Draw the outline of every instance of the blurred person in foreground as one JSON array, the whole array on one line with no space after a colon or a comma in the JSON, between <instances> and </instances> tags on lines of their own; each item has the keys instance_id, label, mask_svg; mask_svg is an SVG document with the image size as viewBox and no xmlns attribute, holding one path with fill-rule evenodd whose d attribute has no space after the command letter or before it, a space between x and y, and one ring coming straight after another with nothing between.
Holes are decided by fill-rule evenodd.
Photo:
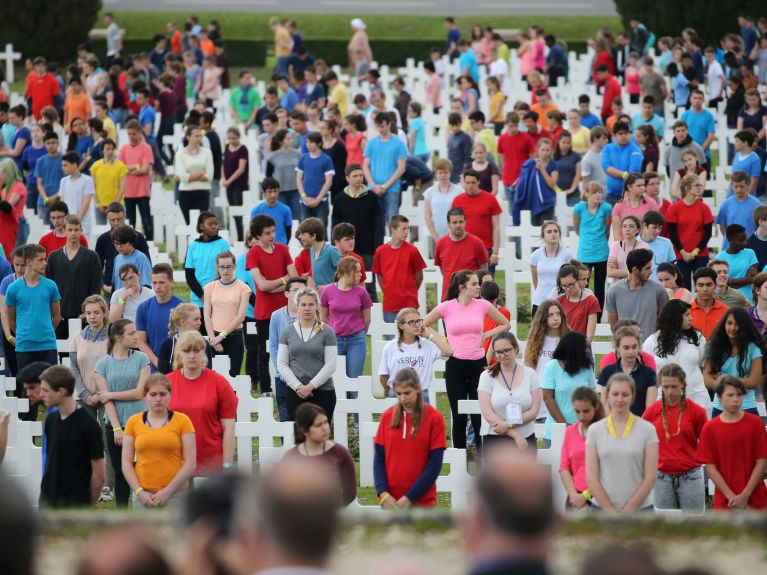
<instances>
[{"instance_id":1,"label":"blurred person in foreground","mask_svg":"<svg viewBox=\"0 0 767 575\"><path fill-rule=\"evenodd\" d=\"M121 525L102 533L98 533L90 539L82 553L80 562L74 573L78 575L171 575L175 572L161 551L160 546L145 526L131 526Z\"/></svg>"},{"instance_id":2,"label":"blurred person in foreground","mask_svg":"<svg viewBox=\"0 0 767 575\"><path fill-rule=\"evenodd\" d=\"M36 515L29 500L20 487L15 481L0 473L0 554L3 575L32 575L36 572L34 558L35 552L38 548L37 543L37 528Z\"/></svg>"}]
</instances>

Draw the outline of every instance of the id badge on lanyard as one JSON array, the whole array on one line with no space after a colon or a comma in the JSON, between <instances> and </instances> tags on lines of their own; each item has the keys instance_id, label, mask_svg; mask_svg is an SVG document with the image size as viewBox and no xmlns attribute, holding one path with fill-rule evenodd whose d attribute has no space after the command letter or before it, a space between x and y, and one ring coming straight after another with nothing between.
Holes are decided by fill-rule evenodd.
<instances>
[{"instance_id":1,"label":"id badge on lanyard","mask_svg":"<svg viewBox=\"0 0 767 575\"><path fill-rule=\"evenodd\" d=\"M506 420L507 424L516 425L523 425L521 404L516 402L512 402L506 405Z\"/></svg>"}]
</instances>

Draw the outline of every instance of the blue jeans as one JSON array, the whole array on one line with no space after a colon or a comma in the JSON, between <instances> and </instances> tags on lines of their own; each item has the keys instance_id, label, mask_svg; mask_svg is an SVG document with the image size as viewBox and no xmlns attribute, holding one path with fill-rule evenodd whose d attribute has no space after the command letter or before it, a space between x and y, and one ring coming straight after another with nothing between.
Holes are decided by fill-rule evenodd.
<instances>
[{"instance_id":1,"label":"blue jeans","mask_svg":"<svg viewBox=\"0 0 767 575\"><path fill-rule=\"evenodd\" d=\"M16 244L16 247L20 246L25 245L30 232L30 228L26 217L22 216L19 220L19 225Z\"/></svg>"},{"instance_id":2,"label":"blue jeans","mask_svg":"<svg viewBox=\"0 0 767 575\"><path fill-rule=\"evenodd\" d=\"M301 209L302 205L298 191L299 190L285 190L279 192L279 196L278 198L280 202L288 206L291 210L292 219L301 221Z\"/></svg>"},{"instance_id":3,"label":"blue jeans","mask_svg":"<svg viewBox=\"0 0 767 575\"><path fill-rule=\"evenodd\" d=\"M395 323L396 321L397 316L399 312L388 312L384 311L383 314L383 318L385 323Z\"/></svg>"},{"instance_id":4,"label":"blue jeans","mask_svg":"<svg viewBox=\"0 0 767 575\"><path fill-rule=\"evenodd\" d=\"M387 225L393 215L398 215L401 199L401 191L389 189L384 195L380 197L382 211L384 216L384 221Z\"/></svg>"},{"instance_id":5,"label":"blue jeans","mask_svg":"<svg viewBox=\"0 0 767 575\"><path fill-rule=\"evenodd\" d=\"M25 203L25 207L29 209L35 209L36 212L39 196L39 191L35 184L34 186L30 185L27 189L27 195Z\"/></svg>"},{"instance_id":6,"label":"blue jeans","mask_svg":"<svg viewBox=\"0 0 767 575\"><path fill-rule=\"evenodd\" d=\"M310 208L301 202L301 221L309 217L315 217L321 220L326 228L328 227L329 205L327 198L315 208Z\"/></svg>"},{"instance_id":7,"label":"blue jeans","mask_svg":"<svg viewBox=\"0 0 767 575\"><path fill-rule=\"evenodd\" d=\"M279 420L283 422L289 420L287 405L287 386L280 377L275 377L275 394L278 410Z\"/></svg>"},{"instance_id":8,"label":"blue jeans","mask_svg":"<svg viewBox=\"0 0 767 575\"><path fill-rule=\"evenodd\" d=\"M705 509L705 490L703 474L700 466L678 475L671 475L658 471L654 492L654 499L655 507L659 509L677 509L697 513L703 513Z\"/></svg>"},{"instance_id":9,"label":"blue jeans","mask_svg":"<svg viewBox=\"0 0 767 575\"><path fill-rule=\"evenodd\" d=\"M367 350L366 345L366 335L364 330L348 336L337 336L337 351L339 356L346 356L346 373L348 377L359 377L363 372L366 354Z\"/></svg>"},{"instance_id":10,"label":"blue jeans","mask_svg":"<svg viewBox=\"0 0 767 575\"><path fill-rule=\"evenodd\" d=\"M276 64L274 70L276 75L283 75L287 77L289 76L289 72L288 63L289 57L276 57Z\"/></svg>"}]
</instances>

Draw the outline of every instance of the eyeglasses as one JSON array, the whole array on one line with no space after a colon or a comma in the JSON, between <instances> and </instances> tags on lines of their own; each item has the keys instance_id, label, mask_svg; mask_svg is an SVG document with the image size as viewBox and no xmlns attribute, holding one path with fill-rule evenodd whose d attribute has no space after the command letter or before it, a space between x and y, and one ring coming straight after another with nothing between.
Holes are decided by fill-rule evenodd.
<instances>
[{"instance_id":1,"label":"eyeglasses","mask_svg":"<svg viewBox=\"0 0 767 575\"><path fill-rule=\"evenodd\" d=\"M514 348L506 348L504 349L496 349L495 348L494 353L496 356L505 355L512 353Z\"/></svg>"},{"instance_id":2,"label":"eyeglasses","mask_svg":"<svg viewBox=\"0 0 767 575\"><path fill-rule=\"evenodd\" d=\"M132 281L137 279L137 276L135 275L129 275L131 276L120 277L121 281L125 282Z\"/></svg>"},{"instance_id":3,"label":"eyeglasses","mask_svg":"<svg viewBox=\"0 0 767 575\"><path fill-rule=\"evenodd\" d=\"M562 284L561 283L561 287L566 290L574 288L577 284L577 282L572 282L574 283Z\"/></svg>"},{"instance_id":4,"label":"eyeglasses","mask_svg":"<svg viewBox=\"0 0 767 575\"><path fill-rule=\"evenodd\" d=\"M234 269L234 266L232 265L219 265L218 268L219 270L226 271L230 271Z\"/></svg>"},{"instance_id":5,"label":"eyeglasses","mask_svg":"<svg viewBox=\"0 0 767 575\"><path fill-rule=\"evenodd\" d=\"M407 325L411 326L412 327L423 324L424 319L420 318L419 319L406 321Z\"/></svg>"}]
</instances>

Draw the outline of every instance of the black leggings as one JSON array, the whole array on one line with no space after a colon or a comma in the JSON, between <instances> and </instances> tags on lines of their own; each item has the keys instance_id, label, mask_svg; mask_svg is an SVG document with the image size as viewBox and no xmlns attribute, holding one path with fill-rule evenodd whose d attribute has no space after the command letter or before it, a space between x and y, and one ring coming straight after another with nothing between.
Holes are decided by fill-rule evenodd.
<instances>
[{"instance_id":1,"label":"black leggings","mask_svg":"<svg viewBox=\"0 0 767 575\"><path fill-rule=\"evenodd\" d=\"M137 208L141 217L145 238L149 241L153 241L153 220L151 214L149 197L142 197L138 198L125 198L126 217L134 229L137 229L137 225L136 212Z\"/></svg>"},{"instance_id":2,"label":"black leggings","mask_svg":"<svg viewBox=\"0 0 767 575\"><path fill-rule=\"evenodd\" d=\"M201 212L209 209L210 203L210 190L185 190L179 192L179 206L182 212L184 218L187 225L190 223L190 211L194 209L200 210Z\"/></svg>"},{"instance_id":3,"label":"black leggings","mask_svg":"<svg viewBox=\"0 0 767 575\"><path fill-rule=\"evenodd\" d=\"M114 436L114 431L112 425L108 423L106 426L106 443L114 472L115 484L115 499L118 507L127 507L130 498L131 490L129 485L123 474L122 467L122 445L115 445Z\"/></svg>"},{"instance_id":4,"label":"black leggings","mask_svg":"<svg viewBox=\"0 0 767 575\"><path fill-rule=\"evenodd\" d=\"M227 201L230 206L243 206L243 190L233 189L232 190L230 185L226 190ZM235 216L234 221L237 234L237 241L243 241L243 216Z\"/></svg>"},{"instance_id":5,"label":"black leggings","mask_svg":"<svg viewBox=\"0 0 767 575\"><path fill-rule=\"evenodd\" d=\"M255 324L257 320L253 319L247 318L243 327L244 333L244 338L246 350L245 368L246 374L250 376L251 380L252 388L255 389L258 379L257 357L258 349L258 337L255 333L253 334L248 333L249 324Z\"/></svg>"},{"instance_id":6,"label":"black leggings","mask_svg":"<svg viewBox=\"0 0 767 575\"><path fill-rule=\"evenodd\" d=\"M607 276L606 266L608 262L583 263L585 264L593 275L594 283L594 294L598 301L601 309L604 310L605 292Z\"/></svg>"},{"instance_id":7,"label":"black leggings","mask_svg":"<svg viewBox=\"0 0 767 575\"><path fill-rule=\"evenodd\" d=\"M302 400L293 389L288 388L286 391L287 396L286 399L289 421L294 421L295 417L295 412L298 407L304 403L312 403L323 408L327 415L329 422L331 422L336 404L336 394L334 389L326 390L315 390L311 396L305 400Z\"/></svg>"},{"instance_id":8,"label":"black leggings","mask_svg":"<svg viewBox=\"0 0 767 575\"><path fill-rule=\"evenodd\" d=\"M261 320L257 319L256 322L258 338L256 366L258 379L262 393L269 393L272 391L271 378L269 372L269 363L270 357L267 348L267 343L269 336L270 319L265 319Z\"/></svg>"},{"instance_id":9,"label":"black leggings","mask_svg":"<svg viewBox=\"0 0 767 575\"><path fill-rule=\"evenodd\" d=\"M452 430L453 448L466 448L467 441L466 437L467 415L458 413L458 401L466 399L474 400L478 399L477 390L479 378L486 366L486 359L467 360L454 357L450 357L446 363L445 377L447 394L449 400L452 418ZM478 413L470 416L475 435L477 448L480 449L481 439L480 431L481 417Z\"/></svg>"}]
</instances>

